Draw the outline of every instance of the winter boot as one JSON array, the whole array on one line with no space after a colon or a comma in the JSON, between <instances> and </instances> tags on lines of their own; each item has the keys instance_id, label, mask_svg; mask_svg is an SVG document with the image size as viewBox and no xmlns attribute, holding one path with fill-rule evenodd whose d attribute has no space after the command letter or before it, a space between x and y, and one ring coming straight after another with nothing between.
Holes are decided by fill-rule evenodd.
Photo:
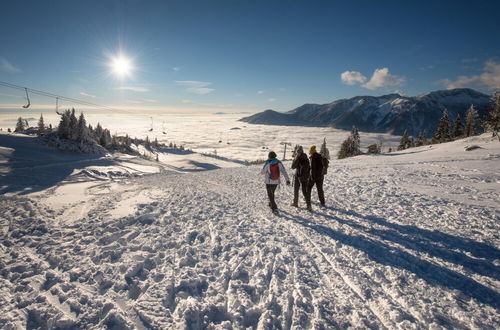
<instances>
[{"instance_id":1,"label":"winter boot","mask_svg":"<svg viewBox=\"0 0 500 330\"><path fill-rule=\"evenodd\" d=\"M298 202L295 201L291 203L290 206L297 207L298 207Z\"/></svg>"}]
</instances>

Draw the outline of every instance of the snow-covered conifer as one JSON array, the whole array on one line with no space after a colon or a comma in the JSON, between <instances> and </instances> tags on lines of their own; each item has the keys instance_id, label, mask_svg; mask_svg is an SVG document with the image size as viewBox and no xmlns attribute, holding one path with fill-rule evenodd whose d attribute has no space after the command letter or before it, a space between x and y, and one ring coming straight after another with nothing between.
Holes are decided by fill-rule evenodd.
<instances>
[{"instance_id":1,"label":"snow-covered conifer","mask_svg":"<svg viewBox=\"0 0 500 330\"><path fill-rule=\"evenodd\" d=\"M111 144L111 135L109 130L108 129L104 129L100 139L100 145L106 148L108 148Z\"/></svg>"},{"instance_id":2,"label":"snow-covered conifer","mask_svg":"<svg viewBox=\"0 0 500 330\"><path fill-rule=\"evenodd\" d=\"M38 122L38 129L37 134L38 136L42 136L45 135L45 130L46 130L44 122L43 116L42 113Z\"/></svg>"},{"instance_id":3,"label":"snow-covered conifer","mask_svg":"<svg viewBox=\"0 0 500 330\"><path fill-rule=\"evenodd\" d=\"M477 127L476 128L476 123L478 115L477 110L473 107L475 106L471 105L466 114L465 134L463 134L467 137L469 137L475 135Z\"/></svg>"},{"instance_id":4,"label":"snow-covered conifer","mask_svg":"<svg viewBox=\"0 0 500 330\"><path fill-rule=\"evenodd\" d=\"M425 145L429 142L427 142L426 131L424 130L422 131L421 131L415 143L416 148L417 147Z\"/></svg>"},{"instance_id":5,"label":"snow-covered conifer","mask_svg":"<svg viewBox=\"0 0 500 330\"><path fill-rule=\"evenodd\" d=\"M86 124L86 120L85 120L83 112L79 116L77 124L77 132L73 135L77 137L77 141L80 142L88 144L94 142L93 138Z\"/></svg>"},{"instance_id":6,"label":"snow-covered conifer","mask_svg":"<svg viewBox=\"0 0 500 330\"><path fill-rule=\"evenodd\" d=\"M69 139L70 135L70 120L71 114L70 110L66 110L60 115L61 117L58 128L58 136L63 139Z\"/></svg>"},{"instance_id":7,"label":"snow-covered conifer","mask_svg":"<svg viewBox=\"0 0 500 330\"><path fill-rule=\"evenodd\" d=\"M398 147L397 150L404 150L410 147L411 145L411 141L407 130L405 130L401 139Z\"/></svg>"},{"instance_id":8,"label":"snow-covered conifer","mask_svg":"<svg viewBox=\"0 0 500 330\"><path fill-rule=\"evenodd\" d=\"M360 147L360 140L359 133L356 127L353 126L350 136L345 140L342 142L341 146L337 155L338 159L355 156L361 154Z\"/></svg>"},{"instance_id":9,"label":"snow-covered conifer","mask_svg":"<svg viewBox=\"0 0 500 330\"><path fill-rule=\"evenodd\" d=\"M103 133L103 129L101 125L99 124L101 123L98 123L94 131L94 135L97 141L100 141L101 138Z\"/></svg>"},{"instance_id":10,"label":"snow-covered conifer","mask_svg":"<svg viewBox=\"0 0 500 330\"><path fill-rule=\"evenodd\" d=\"M353 147L355 155L359 155L361 153L360 150L360 138L358 129L354 126L353 125L351 132L351 134L353 138Z\"/></svg>"},{"instance_id":11,"label":"snow-covered conifer","mask_svg":"<svg viewBox=\"0 0 500 330\"><path fill-rule=\"evenodd\" d=\"M320 155L324 158L328 160L330 159L330 155L329 150L326 145L326 137L325 137L320 149ZM359 135L358 136L359 138Z\"/></svg>"},{"instance_id":12,"label":"snow-covered conifer","mask_svg":"<svg viewBox=\"0 0 500 330\"><path fill-rule=\"evenodd\" d=\"M25 121L21 118L23 117L19 117L17 121L16 126L14 132L23 132L25 129Z\"/></svg>"},{"instance_id":13,"label":"snow-covered conifer","mask_svg":"<svg viewBox=\"0 0 500 330\"><path fill-rule=\"evenodd\" d=\"M151 147L151 143L149 139L149 136L146 136L146 138L144 142L144 145L146 149L150 149Z\"/></svg>"},{"instance_id":14,"label":"snow-covered conifer","mask_svg":"<svg viewBox=\"0 0 500 330\"><path fill-rule=\"evenodd\" d=\"M458 114L453 125L453 127L452 138L456 139L461 138L464 134L464 127L461 120L460 114Z\"/></svg>"},{"instance_id":15,"label":"snow-covered conifer","mask_svg":"<svg viewBox=\"0 0 500 330\"><path fill-rule=\"evenodd\" d=\"M436 143L441 143L446 142L451 140L450 133L450 127L448 111L445 109L443 112L442 117L441 117L437 128L435 133L433 137L433 142Z\"/></svg>"},{"instance_id":16,"label":"snow-covered conifer","mask_svg":"<svg viewBox=\"0 0 500 330\"><path fill-rule=\"evenodd\" d=\"M72 108L69 119L69 139L74 141L78 141L79 138L78 133L78 120L75 114L75 110L76 109Z\"/></svg>"},{"instance_id":17,"label":"snow-covered conifer","mask_svg":"<svg viewBox=\"0 0 500 330\"><path fill-rule=\"evenodd\" d=\"M488 112L486 120L484 122L484 126L487 131L491 131L494 137L496 135L500 142L500 91L498 91L492 95L492 106L489 112Z\"/></svg>"}]
</instances>

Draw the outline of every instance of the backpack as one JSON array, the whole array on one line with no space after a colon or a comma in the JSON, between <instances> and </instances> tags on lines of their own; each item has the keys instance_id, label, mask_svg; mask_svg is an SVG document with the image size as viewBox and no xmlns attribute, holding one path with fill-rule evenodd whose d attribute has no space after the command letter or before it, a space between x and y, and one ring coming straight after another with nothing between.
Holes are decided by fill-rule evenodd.
<instances>
[{"instance_id":1,"label":"backpack","mask_svg":"<svg viewBox=\"0 0 500 330\"><path fill-rule=\"evenodd\" d=\"M279 166L279 162L275 164L270 164L269 169L270 167L270 171L269 178L272 180L279 180L280 171Z\"/></svg>"},{"instance_id":2,"label":"backpack","mask_svg":"<svg viewBox=\"0 0 500 330\"><path fill-rule=\"evenodd\" d=\"M328 164L329 166L329 160L327 158L323 157L322 156L323 171L323 175L327 174Z\"/></svg>"},{"instance_id":3,"label":"backpack","mask_svg":"<svg viewBox=\"0 0 500 330\"><path fill-rule=\"evenodd\" d=\"M300 178L304 179L308 179L310 175L310 165L306 155L303 160L302 158L299 162L297 170L297 176Z\"/></svg>"}]
</instances>

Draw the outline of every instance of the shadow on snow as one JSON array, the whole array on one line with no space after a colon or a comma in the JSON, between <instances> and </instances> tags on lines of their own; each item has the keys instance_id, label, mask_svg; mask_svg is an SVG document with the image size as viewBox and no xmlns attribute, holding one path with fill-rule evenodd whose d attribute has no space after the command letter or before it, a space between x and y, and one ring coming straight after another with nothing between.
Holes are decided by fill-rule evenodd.
<instances>
[{"instance_id":1,"label":"shadow on snow","mask_svg":"<svg viewBox=\"0 0 500 330\"><path fill-rule=\"evenodd\" d=\"M74 170L83 168L89 166L108 166L116 164L113 160L105 158L99 155L81 154L60 151L54 148L40 144L37 139L29 136L11 135L2 134L0 137L0 147L9 148L14 150L7 154L8 162L3 164L0 168L5 167L9 171L5 171L0 172L0 195L9 192L18 193L21 195L44 190L54 186L65 179L72 174ZM4 154L0 151L0 155Z\"/></svg>"},{"instance_id":2,"label":"shadow on snow","mask_svg":"<svg viewBox=\"0 0 500 330\"><path fill-rule=\"evenodd\" d=\"M366 236L346 234L321 224L311 222L306 218L286 212L281 212L284 217L318 233L364 252L370 259L381 264L409 271L430 284L444 287L458 291L467 296L498 309L500 305L500 294L468 277L455 271L422 259L398 248L384 243L384 241L398 244L421 253L426 253L430 255L462 266L467 270L499 280L500 276L499 267L494 265L493 261L500 258L500 251L492 246L469 239L451 235L437 231L431 231L408 225L401 225L389 222L383 218L371 216L364 216L354 212L330 208L330 209L362 219L361 222L343 219L335 216L315 212L315 215L322 216L330 220L334 220L380 238L379 241ZM373 223L385 227L385 230L362 225L362 223ZM474 256L486 260L477 260L468 256L463 252L467 252Z\"/></svg>"}]
</instances>

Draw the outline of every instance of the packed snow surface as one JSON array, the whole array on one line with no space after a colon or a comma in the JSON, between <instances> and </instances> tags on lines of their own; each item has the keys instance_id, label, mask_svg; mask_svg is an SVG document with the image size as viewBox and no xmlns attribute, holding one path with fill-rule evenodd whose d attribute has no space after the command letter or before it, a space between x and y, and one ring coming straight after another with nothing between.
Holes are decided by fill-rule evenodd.
<instances>
[{"instance_id":1,"label":"packed snow surface","mask_svg":"<svg viewBox=\"0 0 500 330\"><path fill-rule=\"evenodd\" d=\"M46 186L29 190L30 176L49 175L50 161L31 159L38 167L28 172L30 154L12 162L16 148L0 148L0 185L8 187L0 198L0 329L36 328L193 329L269 328L288 329L382 328L399 329L500 328L500 240L499 236L500 186L500 144L485 135L450 143L373 156L365 155L339 161L332 159L325 183L327 207L321 208L313 191L313 211L291 207L292 189L283 185L276 193L280 216L271 215L258 166L228 167L210 171L173 171L152 162L136 165L159 168L139 175L102 175L108 166L123 166L112 160L71 159L80 169L58 181L43 177ZM472 145L481 147L467 152L464 147ZM81 175L84 170L97 175Z\"/></svg>"}]
</instances>

